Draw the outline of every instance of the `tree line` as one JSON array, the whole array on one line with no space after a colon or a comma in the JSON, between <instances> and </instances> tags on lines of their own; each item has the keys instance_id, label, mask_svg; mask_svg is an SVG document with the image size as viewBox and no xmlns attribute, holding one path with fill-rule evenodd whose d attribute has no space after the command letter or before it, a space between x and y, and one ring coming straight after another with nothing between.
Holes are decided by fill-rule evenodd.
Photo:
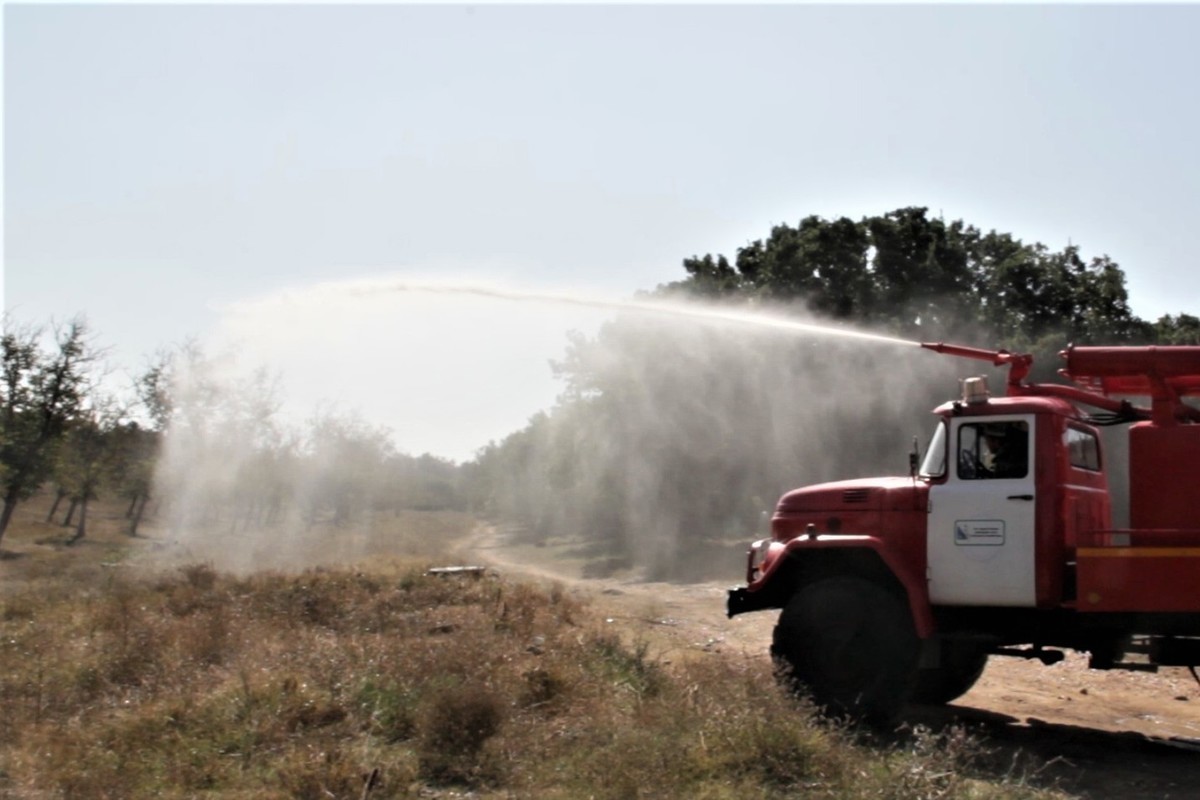
<instances>
[{"instance_id":1,"label":"tree line","mask_svg":"<svg viewBox=\"0 0 1200 800\"><path fill-rule=\"evenodd\" d=\"M630 315L610 321L594 338L573 336L555 369L567 388L556 407L533 418L525 429L483 449L474 467L476 500L500 516L517 521L533 541L575 531L624 562L664 577L688 572L687 562L714 558L714 543L743 540L764 525L764 514L788 488L824 480L905 472L912 439L930 427L928 410L954 393L960 370L984 371L980 366L893 347L846 343L833 338L785 336L730 326L682 325ZM932 217L925 208L911 207L861 219L806 217L796 225L775 225L767 236L738 248L733 256L710 254L685 258L681 279L658 287L649 296L762 311L863 329L911 340L948 341L1035 353L1037 380L1051 379L1058 366L1055 353L1069 343L1142 344L1200 344L1200 319L1185 313L1148 322L1132 314L1122 268L1108 256L1085 258L1076 244L1057 250L965 223Z\"/></svg>"},{"instance_id":2,"label":"tree line","mask_svg":"<svg viewBox=\"0 0 1200 800\"><path fill-rule=\"evenodd\" d=\"M283 525L347 524L360 514L409 508L470 510L515 523L532 542L562 535L582 536L613 565L634 564L657 576L678 575L686 562L728 558L720 549L763 527L763 516L783 490L816 481L883 473L903 474L912 440L928 428L928 410L950 393L963 365L924 352L746 327L626 314L609 321L594 337L571 335L553 368L565 387L558 403L501 441L487 444L466 464L400 452L387 431L350 414L320 408L301 424L284 420L275 380L267 371L241 373L191 343L152 357L123 393L104 377L104 354L83 318L46 330L5 321L0 399L0 542L18 504L46 487L55 493L48 521L61 514L75 542L87 535L88 504L99 497L123 502L131 536L148 513L171 531L191 527L232 532ZM1200 319L1184 313L1148 322L1132 314L1122 268L1107 256L1086 258L1075 244L1058 250L958 221L946 222L915 206L857 220L810 216L740 247L732 256L709 254L685 258L681 278L646 293L651 296L852 326L907 339L952 341L1035 353L1039 379L1049 378L1057 366L1053 353L1069 343L1200 344Z\"/></svg>"},{"instance_id":3,"label":"tree line","mask_svg":"<svg viewBox=\"0 0 1200 800\"><path fill-rule=\"evenodd\" d=\"M310 526L320 521L340 526L367 510L462 508L463 496L457 464L429 455L414 457L395 449L388 431L368 424L353 414L322 408L301 424L285 422L273 378L264 369L243 376L192 343L151 356L146 367L123 386L105 368L105 353L84 317L48 329L7 319L0 340L3 375L0 385L0 543L19 503L48 488L54 494L46 522L60 520L70 531L65 543L74 544L87 536L90 503L100 498L124 504L127 534L135 537L146 514L157 514L172 531L199 524L234 530L298 520Z\"/></svg>"}]
</instances>

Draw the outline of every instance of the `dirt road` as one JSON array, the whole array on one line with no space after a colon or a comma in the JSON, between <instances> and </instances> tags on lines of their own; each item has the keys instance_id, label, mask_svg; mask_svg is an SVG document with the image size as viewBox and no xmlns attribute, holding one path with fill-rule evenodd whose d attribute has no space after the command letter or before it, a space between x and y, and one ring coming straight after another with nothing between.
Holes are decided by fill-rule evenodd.
<instances>
[{"instance_id":1,"label":"dirt road","mask_svg":"<svg viewBox=\"0 0 1200 800\"><path fill-rule=\"evenodd\" d=\"M1185 669L1165 669L1156 674L1088 671L1085 658L1071 654L1063 663L1048 667L1012 658L993 657L979 683L958 701L943 708L913 707L906 716L909 722L937 729L953 725L965 726L995 752L995 763L1011 763L1025 753L1045 764L1036 778L1083 798L1196 798L1200 800L1200 687ZM468 551L508 573L561 581L583 595L612 622L651 642L662 659L715 657L765 659L776 614L769 612L743 615L731 620L724 616L724 586L713 584L644 583L622 578L587 579L583 563L567 548L520 546L493 529L480 529Z\"/></svg>"}]
</instances>

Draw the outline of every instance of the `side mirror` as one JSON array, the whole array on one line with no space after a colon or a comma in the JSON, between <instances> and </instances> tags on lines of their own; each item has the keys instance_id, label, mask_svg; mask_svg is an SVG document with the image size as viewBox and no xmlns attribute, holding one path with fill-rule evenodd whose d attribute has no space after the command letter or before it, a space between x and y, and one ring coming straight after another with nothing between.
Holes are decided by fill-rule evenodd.
<instances>
[{"instance_id":1,"label":"side mirror","mask_svg":"<svg viewBox=\"0 0 1200 800\"><path fill-rule=\"evenodd\" d=\"M909 454L909 461L910 477L915 479L917 475L920 457L919 454L919 446L918 437L914 436L912 442L912 447Z\"/></svg>"}]
</instances>

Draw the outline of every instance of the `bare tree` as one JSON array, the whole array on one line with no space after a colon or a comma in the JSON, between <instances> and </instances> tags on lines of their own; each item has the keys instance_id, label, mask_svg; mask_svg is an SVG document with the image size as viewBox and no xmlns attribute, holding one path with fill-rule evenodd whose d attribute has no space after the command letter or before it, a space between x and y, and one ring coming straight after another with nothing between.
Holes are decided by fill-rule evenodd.
<instances>
[{"instance_id":1,"label":"bare tree","mask_svg":"<svg viewBox=\"0 0 1200 800\"><path fill-rule=\"evenodd\" d=\"M388 432L384 429L370 425L354 414L338 414L326 409L318 411L310 421L307 437L304 481L307 504L306 515L311 525L321 511L327 508L331 513L331 521L338 526L351 521L356 511L370 506L379 476L386 475L385 464L394 451Z\"/></svg>"},{"instance_id":2,"label":"bare tree","mask_svg":"<svg viewBox=\"0 0 1200 800\"><path fill-rule=\"evenodd\" d=\"M55 451L69 423L78 411L89 389L89 368L97 357L85 320L77 317L54 331L52 352L44 353L38 343L42 333L36 328L11 326L6 319L4 334L0 338L3 378L0 401L0 477L2 483L3 505L0 515L0 541L6 531L18 503L32 495L47 478L53 466Z\"/></svg>"},{"instance_id":3,"label":"bare tree","mask_svg":"<svg viewBox=\"0 0 1200 800\"><path fill-rule=\"evenodd\" d=\"M150 498L154 472L159 450L161 432L140 426L136 422L130 421L117 427L112 433L112 441L114 465L113 478L116 490L121 497L130 500L125 516L130 521L126 532L130 536L136 536Z\"/></svg>"},{"instance_id":4,"label":"bare tree","mask_svg":"<svg viewBox=\"0 0 1200 800\"><path fill-rule=\"evenodd\" d=\"M119 436L124 427L125 410L112 397L102 396L94 399L81 408L68 427L63 440L59 460L60 481L78 503L79 514L74 533L67 543L74 544L86 536L89 502L97 498L101 484L112 477L121 460L122 453Z\"/></svg>"},{"instance_id":5,"label":"bare tree","mask_svg":"<svg viewBox=\"0 0 1200 800\"><path fill-rule=\"evenodd\" d=\"M177 535L190 525L204 527L225 522L231 531L252 521L272 505L274 463L287 451L286 437L277 417L279 405L276 377L263 368L249 374L239 373L230 358L210 358L192 344L180 350L170 375L158 384L162 389L143 393L143 403L148 396L159 399L169 423L162 435L162 458L154 480L158 492L170 506L172 528ZM149 380L142 385L155 387Z\"/></svg>"},{"instance_id":6,"label":"bare tree","mask_svg":"<svg viewBox=\"0 0 1200 800\"><path fill-rule=\"evenodd\" d=\"M136 536L150 499L163 437L175 412L173 385L176 379L177 353L163 350L155 353L145 371L136 380L135 391L149 423L145 425L129 422L114 431L117 466L115 475L118 493L130 502L125 516L129 521L128 536ZM184 348L195 348L190 344Z\"/></svg>"}]
</instances>

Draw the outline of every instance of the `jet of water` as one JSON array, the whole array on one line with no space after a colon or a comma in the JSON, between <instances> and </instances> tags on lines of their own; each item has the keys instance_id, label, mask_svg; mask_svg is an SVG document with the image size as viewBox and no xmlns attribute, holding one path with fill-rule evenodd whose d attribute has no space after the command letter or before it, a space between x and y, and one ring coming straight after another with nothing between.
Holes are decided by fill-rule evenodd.
<instances>
[{"instance_id":1,"label":"jet of water","mask_svg":"<svg viewBox=\"0 0 1200 800\"><path fill-rule=\"evenodd\" d=\"M808 334L833 336L893 345L920 346L919 342L851 329L805 322L783 316L688 303L649 299L620 300L588 297L571 294L503 289L479 284L453 284L430 282L393 282L359 283L345 288L352 294L375 294L383 292L470 295L506 301L576 306L598 309L693 318L704 321L749 325Z\"/></svg>"}]
</instances>

